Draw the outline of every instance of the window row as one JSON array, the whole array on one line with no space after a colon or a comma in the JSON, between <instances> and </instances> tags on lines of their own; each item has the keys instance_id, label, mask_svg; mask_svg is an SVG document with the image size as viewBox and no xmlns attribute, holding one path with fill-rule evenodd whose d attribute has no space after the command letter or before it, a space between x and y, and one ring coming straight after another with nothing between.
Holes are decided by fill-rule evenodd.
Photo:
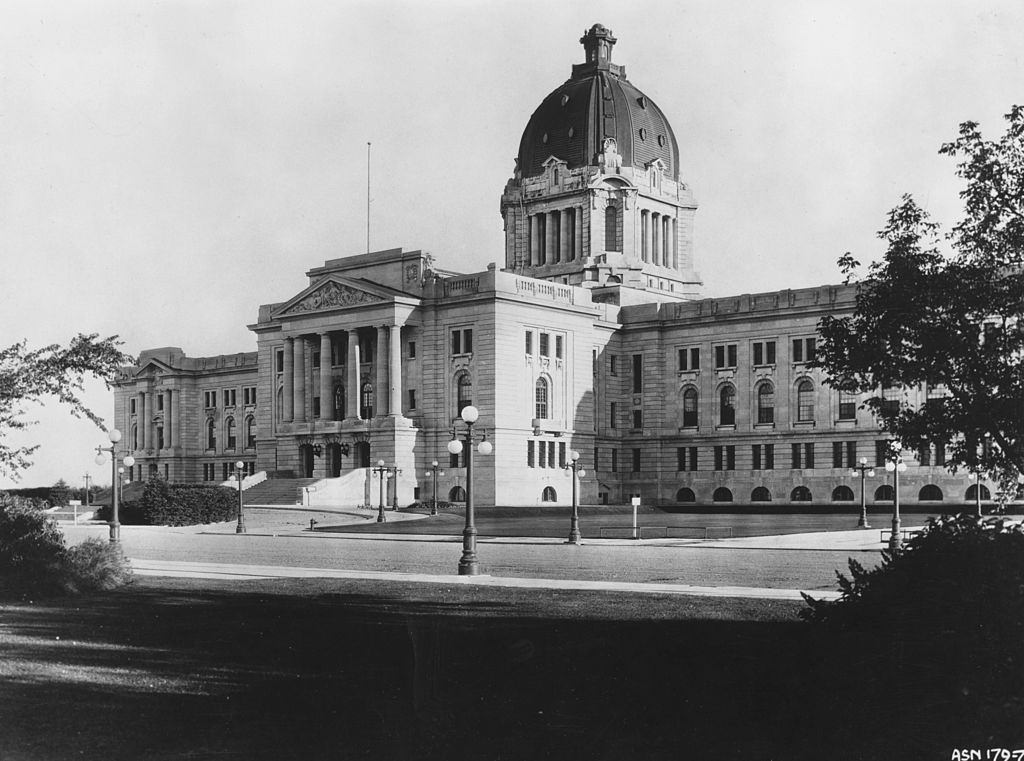
<instances>
[{"instance_id":1,"label":"window row","mask_svg":"<svg viewBox=\"0 0 1024 761\"><path fill-rule=\"evenodd\" d=\"M936 485L930 484L921 488L918 493L918 500L924 502L932 501L936 502L944 500L943 491ZM853 489L846 485L838 485L831 491L830 500L834 502L852 502L856 499ZM814 501L814 496L808 487L801 485L791 490L788 501L797 503ZM884 484L873 490L873 502L893 502L895 497L892 485ZM760 486L753 489L750 496L750 502L773 502L772 494L767 487ZM695 503L697 499L694 490L689 487L682 487L677 491L675 498L677 503ZM715 489L712 495L712 502L734 502L733 492L728 488L723 486ZM964 501L973 501L977 493L973 485L966 492ZM988 499L988 491L983 485L982 490L982 499Z\"/></svg>"},{"instance_id":2,"label":"window row","mask_svg":"<svg viewBox=\"0 0 1024 761\"><path fill-rule=\"evenodd\" d=\"M238 397L236 388L220 390L223 407L227 408L236 406ZM217 409L218 394L217 390L208 390L203 392L204 409ZM242 387L242 395L243 405L250 406L256 404L256 393L257 387L253 386ZM157 410L163 410L163 398L160 394L157 403ZM135 412L134 398L132 399L131 412Z\"/></svg>"},{"instance_id":3,"label":"window row","mask_svg":"<svg viewBox=\"0 0 1024 761\"><path fill-rule=\"evenodd\" d=\"M757 425L773 425L776 421L776 387L770 382L765 381L757 385L754 392L755 398L755 420ZM817 395L815 384L810 379L803 379L796 384L795 391L796 413L795 420L799 422L815 422ZM725 384L719 391L717 396L718 408L717 425L729 426L736 425L737 389L731 384ZM682 391L682 426L692 428L699 427L699 399L698 390L693 386L685 386ZM841 391L839 397L838 420L854 420L856 416L857 402L855 396Z\"/></svg>"},{"instance_id":4,"label":"window row","mask_svg":"<svg viewBox=\"0 0 1024 761\"><path fill-rule=\"evenodd\" d=\"M230 462L217 463L213 462L209 463L203 463L203 481L225 481L236 477L236 471L235 464ZM243 477L248 477L256 472L256 461L243 461L243 467L242 471Z\"/></svg>"},{"instance_id":5,"label":"window row","mask_svg":"<svg viewBox=\"0 0 1024 761\"><path fill-rule=\"evenodd\" d=\"M565 468L567 464L567 442L528 439L527 444L527 451L526 456L527 466L533 468Z\"/></svg>"},{"instance_id":6,"label":"window row","mask_svg":"<svg viewBox=\"0 0 1024 761\"><path fill-rule=\"evenodd\" d=\"M543 331L534 331L528 329L525 333L525 353L529 356L534 356L535 352L535 345L540 357L551 357L552 347L551 334ZM564 349L564 336L559 334L555 334L553 343L554 357L557 359L563 359ZM537 339L535 344L535 335Z\"/></svg>"},{"instance_id":7,"label":"window row","mask_svg":"<svg viewBox=\"0 0 1024 761\"><path fill-rule=\"evenodd\" d=\"M233 451L237 449L237 429L235 417L227 417L223 422L224 442L224 451ZM245 417L243 424L244 428L244 449L256 449L256 424L255 417L250 415ZM208 418L206 424L206 450L217 450L217 439L218 427L214 418Z\"/></svg>"},{"instance_id":8,"label":"window row","mask_svg":"<svg viewBox=\"0 0 1024 761\"><path fill-rule=\"evenodd\" d=\"M774 365L777 361L777 342L772 339L751 342L751 359L754 366ZM735 369L738 365L738 344L733 343L711 345L715 369ZM816 357L816 337L791 339L791 361L796 362L812 362ZM677 349L677 370L681 372L701 369L701 347L684 347Z\"/></svg>"}]
</instances>

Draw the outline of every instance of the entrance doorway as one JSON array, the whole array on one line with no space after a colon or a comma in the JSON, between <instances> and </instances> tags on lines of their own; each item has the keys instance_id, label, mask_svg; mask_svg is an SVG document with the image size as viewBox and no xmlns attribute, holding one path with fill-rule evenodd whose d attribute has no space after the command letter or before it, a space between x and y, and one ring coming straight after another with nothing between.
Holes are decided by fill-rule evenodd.
<instances>
[{"instance_id":1,"label":"entrance doorway","mask_svg":"<svg viewBox=\"0 0 1024 761\"><path fill-rule=\"evenodd\" d=\"M342 466L342 448L340 444L336 443L331 443L327 445L326 452L328 471L328 477L335 478L341 476Z\"/></svg>"},{"instance_id":2,"label":"entrance doorway","mask_svg":"<svg viewBox=\"0 0 1024 761\"><path fill-rule=\"evenodd\" d=\"M306 478L312 478L314 467L314 454L312 445L304 444L299 447L301 477Z\"/></svg>"},{"instance_id":3,"label":"entrance doorway","mask_svg":"<svg viewBox=\"0 0 1024 761\"><path fill-rule=\"evenodd\" d=\"M354 454L354 467L367 468L371 466L370 451L370 443L365 441L360 441L355 443Z\"/></svg>"}]
</instances>

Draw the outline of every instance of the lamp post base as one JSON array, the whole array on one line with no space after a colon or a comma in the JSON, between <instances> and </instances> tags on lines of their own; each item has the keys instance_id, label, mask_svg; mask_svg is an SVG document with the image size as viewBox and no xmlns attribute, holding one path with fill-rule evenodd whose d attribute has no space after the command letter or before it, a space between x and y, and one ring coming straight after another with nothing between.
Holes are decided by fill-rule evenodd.
<instances>
[{"instance_id":1,"label":"lamp post base","mask_svg":"<svg viewBox=\"0 0 1024 761\"><path fill-rule=\"evenodd\" d=\"M458 566L458 575L463 576L474 576L479 574L478 562L476 556L474 555L470 557L464 554L460 560Z\"/></svg>"},{"instance_id":2,"label":"lamp post base","mask_svg":"<svg viewBox=\"0 0 1024 761\"><path fill-rule=\"evenodd\" d=\"M120 524L110 523L109 526L109 543L118 543L120 538Z\"/></svg>"},{"instance_id":3,"label":"lamp post base","mask_svg":"<svg viewBox=\"0 0 1024 761\"><path fill-rule=\"evenodd\" d=\"M899 518L893 518L892 525L891 534L889 542L889 549L894 551L900 549L902 543L901 536L901 526Z\"/></svg>"},{"instance_id":4,"label":"lamp post base","mask_svg":"<svg viewBox=\"0 0 1024 761\"><path fill-rule=\"evenodd\" d=\"M865 516L861 516L858 522L858 527L864 529L870 529L871 527L867 520Z\"/></svg>"}]
</instances>

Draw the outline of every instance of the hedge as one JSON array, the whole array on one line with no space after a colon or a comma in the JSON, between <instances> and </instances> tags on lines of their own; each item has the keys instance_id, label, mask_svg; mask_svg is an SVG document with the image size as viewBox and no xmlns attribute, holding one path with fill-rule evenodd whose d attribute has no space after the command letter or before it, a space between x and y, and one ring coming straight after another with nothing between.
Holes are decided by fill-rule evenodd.
<instances>
[{"instance_id":1,"label":"hedge","mask_svg":"<svg viewBox=\"0 0 1024 761\"><path fill-rule=\"evenodd\" d=\"M152 479L147 484L140 498L122 503L119 510L119 521L126 525L157 525L176 526L199 525L229 521L237 518L238 500L237 491L228 487L199 484L170 484L160 479ZM99 520L110 520L110 510L107 505L96 512Z\"/></svg>"}]
</instances>

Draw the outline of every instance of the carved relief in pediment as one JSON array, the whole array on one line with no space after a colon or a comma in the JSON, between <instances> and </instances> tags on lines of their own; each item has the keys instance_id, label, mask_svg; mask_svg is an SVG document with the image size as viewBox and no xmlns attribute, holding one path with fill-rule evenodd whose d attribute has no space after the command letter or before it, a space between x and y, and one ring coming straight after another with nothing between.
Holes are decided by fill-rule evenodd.
<instances>
[{"instance_id":1,"label":"carved relief in pediment","mask_svg":"<svg viewBox=\"0 0 1024 761\"><path fill-rule=\"evenodd\" d=\"M331 281L333 282L328 282L287 309L286 313L290 314L295 313L308 312L380 302L382 300L370 293Z\"/></svg>"}]
</instances>

